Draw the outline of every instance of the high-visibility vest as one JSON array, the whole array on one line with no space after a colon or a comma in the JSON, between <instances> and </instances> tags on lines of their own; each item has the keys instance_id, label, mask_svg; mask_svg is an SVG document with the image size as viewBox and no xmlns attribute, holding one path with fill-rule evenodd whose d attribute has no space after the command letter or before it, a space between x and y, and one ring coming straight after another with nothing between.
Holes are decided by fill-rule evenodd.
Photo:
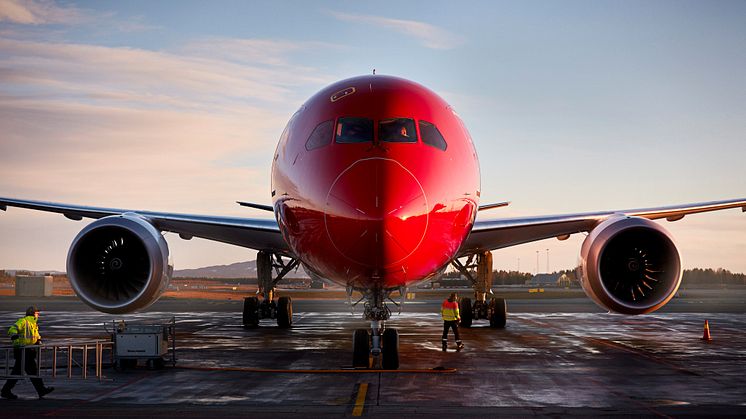
<instances>
[{"instance_id":1,"label":"high-visibility vest","mask_svg":"<svg viewBox=\"0 0 746 419\"><path fill-rule=\"evenodd\" d=\"M460 319L459 306L456 301L450 302L447 300L445 300L442 305L441 310L442 319L445 321L455 321Z\"/></svg>"},{"instance_id":2,"label":"high-visibility vest","mask_svg":"<svg viewBox=\"0 0 746 419\"><path fill-rule=\"evenodd\" d=\"M8 333L9 336L18 335L19 337L12 342L14 346L34 345L41 337L39 334L37 322L35 316L25 316L17 321L16 323L9 328Z\"/></svg>"}]
</instances>

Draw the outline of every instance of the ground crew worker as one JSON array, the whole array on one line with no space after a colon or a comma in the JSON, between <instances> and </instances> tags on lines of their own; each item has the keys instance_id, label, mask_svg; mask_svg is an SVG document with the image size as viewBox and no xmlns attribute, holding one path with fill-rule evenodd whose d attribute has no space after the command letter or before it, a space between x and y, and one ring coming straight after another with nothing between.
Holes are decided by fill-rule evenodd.
<instances>
[{"instance_id":1,"label":"ground crew worker","mask_svg":"<svg viewBox=\"0 0 746 419\"><path fill-rule=\"evenodd\" d=\"M458 297L456 293L451 293L448 299L443 301L441 308L441 313L444 324L442 338L442 351L447 351L448 332L449 328L453 330L457 346L457 351L461 351L464 346L460 338L458 325L461 319L459 310Z\"/></svg>"},{"instance_id":2,"label":"ground crew worker","mask_svg":"<svg viewBox=\"0 0 746 419\"><path fill-rule=\"evenodd\" d=\"M37 352L36 348L23 348L32 345L41 345L41 337L39 334L37 322L39 315L39 311L36 307L32 306L26 310L26 316L18 320L14 325L9 328L8 332L13 344L13 350L15 362L12 372L13 375L21 375L22 359L25 358L25 370L27 375L36 375L38 371L36 360ZM0 397L13 400L19 398L11 392L18 380L16 379L8 379L0 392ZM38 394L39 398L43 398L44 395L51 393L54 389L53 387L45 387L41 378L32 378L30 379Z\"/></svg>"}]
</instances>

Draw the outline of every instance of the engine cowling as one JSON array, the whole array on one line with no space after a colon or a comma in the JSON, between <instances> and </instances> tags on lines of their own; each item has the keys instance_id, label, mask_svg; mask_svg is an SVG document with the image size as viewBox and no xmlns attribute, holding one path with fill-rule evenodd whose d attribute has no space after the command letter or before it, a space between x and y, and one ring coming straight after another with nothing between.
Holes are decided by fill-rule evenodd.
<instances>
[{"instance_id":1,"label":"engine cowling","mask_svg":"<svg viewBox=\"0 0 746 419\"><path fill-rule=\"evenodd\" d=\"M652 221L639 217L617 216L606 220L593 229L581 246L579 274L583 288L587 295L603 308L626 314L642 314L652 312L663 306L674 296L680 285L682 273L680 255L671 235L660 225Z\"/></svg>"},{"instance_id":2,"label":"engine cowling","mask_svg":"<svg viewBox=\"0 0 746 419\"><path fill-rule=\"evenodd\" d=\"M157 300L167 287L173 272L167 244L161 233L146 220L135 214L127 214L119 216L110 216L95 221L84 228L73 241L68 254L67 263L67 271L71 285L80 299L93 308L100 311L115 314L134 312L147 307Z\"/></svg>"}]
</instances>

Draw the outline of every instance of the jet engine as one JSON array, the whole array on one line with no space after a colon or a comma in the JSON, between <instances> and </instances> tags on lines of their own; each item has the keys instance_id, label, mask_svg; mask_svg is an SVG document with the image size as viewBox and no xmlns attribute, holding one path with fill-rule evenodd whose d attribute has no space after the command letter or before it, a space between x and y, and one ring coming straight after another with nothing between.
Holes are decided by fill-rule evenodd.
<instances>
[{"instance_id":1,"label":"jet engine","mask_svg":"<svg viewBox=\"0 0 746 419\"><path fill-rule=\"evenodd\" d=\"M583 288L587 295L603 308L626 314L642 314L652 312L663 306L674 296L680 285L682 272L679 252L670 234L660 225L644 218L623 216L608 218L593 229L583 243L581 248L579 274Z\"/></svg>"},{"instance_id":2,"label":"jet engine","mask_svg":"<svg viewBox=\"0 0 746 419\"><path fill-rule=\"evenodd\" d=\"M114 314L127 313L143 309L155 302L166 289L173 273L173 268L170 262L168 246L161 233L148 221L137 214L128 213L122 215L105 217L91 223L82 230L74 240L69 251L67 261L67 270L70 283L80 299L87 304L97 310Z\"/></svg>"}]
</instances>

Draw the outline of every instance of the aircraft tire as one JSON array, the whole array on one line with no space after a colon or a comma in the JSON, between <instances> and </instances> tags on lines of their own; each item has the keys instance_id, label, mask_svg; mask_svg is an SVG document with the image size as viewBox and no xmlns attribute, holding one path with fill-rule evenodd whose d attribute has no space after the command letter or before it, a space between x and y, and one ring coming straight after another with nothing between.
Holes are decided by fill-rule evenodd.
<instances>
[{"instance_id":1,"label":"aircraft tire","mask_svg":"<svg viewBox=\"0 0 746 419\"><path fill-rule=\"evenodd\" d=\"M254 328L258 327L259 323L259 301L257 297L247 297L244 299L243 316L243 323L244 327L249 328Z\"/></svg>"},{"instance_id":2,"label":"aircraft tire","mask_svg":"<svg viewBox=\"0 0 746 419\"><path fill-rule=\"evenodd\" d=\"M491 328L505 328L506 324L507 316L507 306L506 302L504 298L493 298L490 305L491 306L489 319Z\"/></svg>"},{"instance_id":3,"label":"aircraft tire","mask_svg":"<svg viewBox=\"0 0 746 419\"><path fill-rule=\"evenodd\" d=\"M277 323L280 328L290 328L292 325L292 318L293 314L292 307L292 301L290 297L284 296L278 299L277 310Z\"/></svg>"},{"instance_id":4,"label":"aircraft tire","mask_svg":"<svg viewBox=\"0 0 746 419\"><path fill-rule=\"evenodd\" d=\"M388 370L394 370L399 368L399 335L397 329L387 329L383 331L382 340L382 368Z\"/></svg>"},{"instance_id":5,"label":"aircraft tire","mask_svg":"<svg viewBox=\"0 0 746 419\"><path fill-rule=\"evenodd\" d=\"M355 329L353 336L353 368L370 368L370 342L369 331L366 329Z\"/></svg>"},{"instance_id":6,"label":"aircraft tire","mask_svg":"<svg viewBox=\"0 0 746 419\"><path fill-rule=\"evenodd\" d=\"M473 318L473 307L470 298L461 298L460 305L459 309L461 318L461 326L466 328L470 328L472 324Z\"/></svg>"}]
</instances>

